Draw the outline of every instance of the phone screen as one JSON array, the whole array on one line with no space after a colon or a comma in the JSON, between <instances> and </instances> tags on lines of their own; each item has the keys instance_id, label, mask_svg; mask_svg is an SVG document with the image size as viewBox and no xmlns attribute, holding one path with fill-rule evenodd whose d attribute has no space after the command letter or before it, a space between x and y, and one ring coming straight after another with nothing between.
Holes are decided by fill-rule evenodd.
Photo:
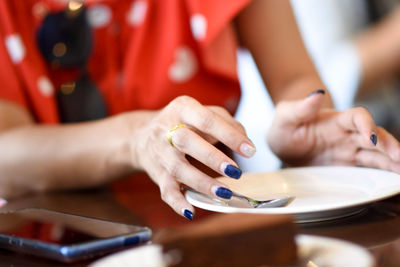
<instances>
[{"instance_id":1,"label":"phone screen","mask_svg":"<svg viewBox=\"0 0 400 267\"><path fill-rule=\"evenodd\" d=\"M61 245L66 245L78 243L128 234L143 231L142 227L117 223L103 220L73 215L64 213L38 209L28 209L10 213L0 214L0 233L20 237Z\"/></svg>"}]
</instances>

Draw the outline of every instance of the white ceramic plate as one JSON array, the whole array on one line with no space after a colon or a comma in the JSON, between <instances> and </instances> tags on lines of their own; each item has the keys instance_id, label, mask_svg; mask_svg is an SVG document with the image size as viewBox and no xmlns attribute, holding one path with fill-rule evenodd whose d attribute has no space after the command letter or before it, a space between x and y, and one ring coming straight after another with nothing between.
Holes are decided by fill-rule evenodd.
<instances>
[{"instance_id":1,"label":"white ceramic plate","mask_svg":"<svg viewBox=\"0 0 400 267\"><path fill-rule=\"evenodd\" d=\"M374 267L374 260L370 253L365 249L355 244L344 241L338 239L306 235L298 235L296 238L296 242L298 246L300 260L304 263L304 266L311 267L323 266L336 267L348 266L367 267Z\"/></svg>"},{"instance_id":2,"label":"white ceramic plate","mask_svg":"<svg viewBox=\"0 0 400 267\"><path fill-rule=\"evenodd\" d=\"M380 200L400 193L400 175L382 170L366 168L341 166L331 166L327 167L288 168L274 172L260 173L246 173L238 180L222 177L218 179L232 190L255 199L263 200L273 198L288 196L295 196L294 200L285 207L275 208L264 208L256 209L250 207L242 201L233 198L228 201L218 201L195 192L186 192L186 198L193 205L204 209L218 212L231 213L235 212L246 213L281 214L292 214L297 222L309 222L320 221L338 218L358 213L364 209L368 203Z\"/></svg>"},{"instance_id":3,"label":"white ceramic plate","mask_svg":"<svg viewBox=\"0 0 400 267\"><path fill-rule=\"evenodd\" d=\"M372 267L375 262L368 251L357 245L336 239L330 238L306 235L297 235L296 240L298 251L300 266L314 267L318 266L341 267L345 266ZM163 255L161 245L152 244L127 250L110 255L98 260L90 265L90 267L126 267L134 265L138 267L165 267L169 266L168 262L170 257Z\"/></svg>"}]
</instances>

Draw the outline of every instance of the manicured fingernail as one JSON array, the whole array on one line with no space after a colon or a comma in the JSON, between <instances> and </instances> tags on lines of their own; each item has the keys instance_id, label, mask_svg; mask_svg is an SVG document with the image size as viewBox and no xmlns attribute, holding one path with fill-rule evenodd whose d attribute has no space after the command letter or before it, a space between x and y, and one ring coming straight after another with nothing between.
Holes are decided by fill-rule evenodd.
<instances>
[{"instance_id":1,"label":"manicured fingernail","mask_svg":"<svg viewBox=\"0 0 400 267\"><path fill-rule=\"evenodd\" d=\"M374 134L371 134L370 139L371 141L374 145L375 147L377 144L377 140L378 142L376 134L372 133Z\"/></svg>"},{"instance_id":2,"label":"manicured fingernail","mask_svg":"<svg viewBox=\"0 0 400 267\"><path fill-rule=\"evenodd\" d=\"M186 218L192 221L193 220L193 216L194 216L192 212L190 210L186 209L184 209L183 214Z\"/></svg>"},{"instance_id":3,"label":"manicured fingernail","mask_svg":"<svg viewBox=\"0 0 400 267\"><path fill-rule=\"evenodd\" d=\"M316 94L325 94L325 90L323 89L319 89L317 90L316 90L309 94L308 97L309 97Z\"/></svg>"},{"instance_id":4,"label":"manicured fingernail","mask_svg":"<svg viewBox=\"0 0 400 267\"><path fill-rule=\"evenodd\" d=\"M246 143L242 143L244 144L241 144L240 149L241 153L243 153L246 157L250 157L254 155L256 151L256 149L252 146Z\"/></svg>"},{"instance_id":5,"label":"manicured fingernail","mask_svg":"<svg viewBox=\"0 0 400 267\"><path fill-rule=\"evenodd\" d=\"M240 178L242 173L241 169L240 169L233 165L226 162L225 162L221 164L221 169L223 173L224 173L228 176L232 178L238 179Z\"/></svg>"},{"instance_id":6,"label":"manicured fingernail","mask_svg":"<svg viewBox=\"0 0 400 267\"><path fill-rule=\"evenodd\" d=\"M1 207L7 204L8 202L4 199L0 198L0 207Z\"/></svg>"},{"instance_id":7,"label":"manicured fingernail","mask_svg":"<svg viewBox=\"0 0 400 267\"><path fill-rule=\"evenodd\" d=\"M223 187L219 187L215 186L214 188L213 186L213 191L216 196L226 199L230 199L232 196L232 191L227 188Z\"/></svg>"}]
</instances>

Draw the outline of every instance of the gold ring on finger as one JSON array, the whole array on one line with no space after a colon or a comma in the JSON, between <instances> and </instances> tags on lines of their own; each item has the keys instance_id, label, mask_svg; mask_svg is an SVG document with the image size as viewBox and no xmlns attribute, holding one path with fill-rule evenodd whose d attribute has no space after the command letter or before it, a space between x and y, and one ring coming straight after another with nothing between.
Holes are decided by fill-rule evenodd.
<instances>
[{"instance_id":1,"label":"gold ring on finger","mask_svg":"<svg viewBox=\"0 0 400 267\"><path fill-rule=\"evenodd\" d=\"M181 123L177 124L168 130L167 134L166 135L168 142L174 149L175 147L172 140L173 135L177 129L178 130L179 128L186 127L184 128L188 127L184 124Z\"/></svg>"}]
</instances>

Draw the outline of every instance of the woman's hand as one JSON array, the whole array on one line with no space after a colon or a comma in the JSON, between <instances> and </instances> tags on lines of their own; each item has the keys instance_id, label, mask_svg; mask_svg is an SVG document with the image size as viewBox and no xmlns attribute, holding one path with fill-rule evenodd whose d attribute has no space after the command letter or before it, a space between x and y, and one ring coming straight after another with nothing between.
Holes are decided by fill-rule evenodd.
<instances>
[{"instance_id":1,"label":"woman's hand","mask_svg":"<svg viewBox=\"0 0 400 267\"><path fill-rule=\"evenodd\" d=\"M277 105L275 117L268 135L268 142L272 150L287 164L296 166L301 165L354 165L385 169L400 173L400 146L398 141L384 129L376 126L370 113L364 108L359 107L340 112L330 109L321 109L324 97L324 90L318 90L303 100L298 101L282 102Z\"/></svg>"},{"instance_id":2,"label":"woman's hand","mask_svg":"<svg viewBox=\"0 0 400 267\"><path fill-rule=\"evenodd\" d=\"M223 185L190 164L185 155L190 156L222 175L237 179L241 176L241 171L235 162L215 147L213 144L219 141L234 151L246 157L252 156L255 151L254 145L248 138L242 125L233 119L226 110L216 107L202 105L192 98L185 96L177 98L146 122L138 129L134 131L132 146L133 157L139 168L147 172L152 179L160 188L162 199L168 204L179 214L183 215L189 219L193 219L193 208L186 200L180 190L180 184L184 184L207 195L228 199L232 197L232 192ZM166 136L168 131L178 124L183 124L187 127L180 127L171 132L171 145Z\"/></svg>"}]
</instances>

